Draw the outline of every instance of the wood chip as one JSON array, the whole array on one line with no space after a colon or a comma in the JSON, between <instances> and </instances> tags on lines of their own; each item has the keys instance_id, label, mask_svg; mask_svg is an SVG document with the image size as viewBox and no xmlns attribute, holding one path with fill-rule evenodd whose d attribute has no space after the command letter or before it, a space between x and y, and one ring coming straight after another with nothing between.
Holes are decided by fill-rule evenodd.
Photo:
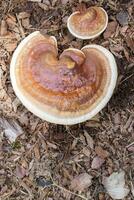
<instances>
[{"instance_id":1,"label":"wood chip","mask_svg":"<svg viewBox=\"0 0 134 200\"><path fill-rule=\"evenodd\" d=\"M82 153L88 157L91 155L91 151L86 147L84 147L82 151Z\"/></svg>"},{"instance_id":2,"label":"wood chip","mask_svg":"<svg viewBox=\"0 0 134 200\"><path fill-rule=\"evenodd\" d=\"M134 53L134 38L129 37L131 36L126 36L126 42L128 47L131 48L131 49Z\"/></svg>"},{"instance_id":3,"label":"wood chip","mask_svg":"<svg viewBox=\"0 0 134 200\"><path fill-rule=\"evenodd\" d=\"M16 49L17 45L17 41L11 41L9 42L8 42L4 44L4 48L9 52L12 52Z\"/></svg>"},{"instance_id":4,"label":"wood chip","mask_svg":"<svg viewBox=\"0 0 134 200\"><path fill-rule=\"evenodd\" d=\"M29 18L30 16L30 14L26 12L22 12L18 14L18 18L21 19Z\"/></svg>"},{"instance_id":5,"label":"wood chip","mask_svg":"<svg viewBox=\"0 0 134 200\"><path fill-rule=\"evenodd\" d=\"M26 19L22 19L22 26L27 29L31 27L29 18L24 18Z\"/></svg>"},{"instance_id":6,"label":"wood chip","mask_svg":"<svg viewBox=\"0 0 134 200\"><path fill-rule=\"evenodd\" d=\"M5 20L2 20L1 23L0 31L0 35L3 36L7 35L8 31L7 30L7 24Z\"/></svg>"},{"instance_id":7,"label":"wood chip","mask_svg":"<svg viewBox=\"0 0 134 200\"><path fill-rule=\"evenodd\" d=\"M97 121L90 120L86 122L85 126L89 127L96 128L100 127L101 124Z\"/></svg>"},{"instance_id":8,"label":"wood chip","mask_svg":"<svg viewBox=\"0 0 134 200\"><path fill-rule=\"evenodd\" d=\"M54 144L47 141L48 148L49 147L55 149L57 149L57 146Z\"/></svg>"},{"instance_id":9,"label":"wood chip","mask_svg":"<svg viewBox=\"0 0 134 200\"><path fill-rule=\"evenodd\" d=\"M38 3L39 7L46 11L49 9L49 5L48 7L47 5L42 3Z\"/></svg>"},{"instance_id":10,"label":"wood chip","mask_svg":"<svg viewBox=\"0 0 134 200\"><path fill-rule=\"evenodd\" d=\"M92 138L87 132L88 131L84 131L84 135L86 138L87 143L90 148L93 149L94 147L94 142Z\"/></svg>"},{"instance_id":11,"label":"wood chip","mask_svg":"<svg viewBox=\"0 0 134 200\"><path fill-rule=\"evenodd\" d=\"M38 160L40 160L40 156L39 147L37 143L34 148L35 159L36 158Z\"/></svg>"},{"instance_id":12,"label":"wood chip","mask_svg":"<svg viewBox=\"0 0 134 200\"><path fill-rule=\"evenodd\" d=\"M16 25L16 18L14 16L8 15L8 17L6 19L6 23L8 24L9 28L14 28Z\"/></svg>"},{"instance_id":13,"label":"wood chip","mask_svg":"<svg viewBox=\"0 0 134 200\"><path fill-rule=\"evenodd\" d=\"M96 154L100 157L100 158L105 159L109 156L109 153L100 146L96 146L95 149Z\"/></svg>"}]
</instances>

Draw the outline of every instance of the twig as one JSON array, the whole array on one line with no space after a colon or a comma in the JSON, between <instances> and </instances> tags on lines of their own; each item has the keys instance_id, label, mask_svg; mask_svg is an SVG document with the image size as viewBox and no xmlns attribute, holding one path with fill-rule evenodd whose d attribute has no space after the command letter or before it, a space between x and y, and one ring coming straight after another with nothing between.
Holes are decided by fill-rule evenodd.
<instances>
[{"instance_id":1,"label":"twig","mask_svg":"<svg viewBox=\"0 0 134 200\"><path fill-rule=\"evenodd\" d=\"M124 83L126 81L131 78L134 74L133 72L132 74L131 74L120 82L120 84Z\"/></svg>"},{"instance_id":2,"label":"twig","mask_svg":"<svg viewBox=\"0 0 134 200\"><path fill-rule=\"evenodd\" d=\"M19 25L19 28L22 38L25 38L25 34L22 26L17 14L16 13L16 17Z\"/></svg>"},{"instance_id":3,"label":"twig","mask_svg":"<svg viewBox=\"0 0 134 200\"><path fill-rule=\"evenodd\" d=\"M71 194L81 198L81 199L88 200L87 198L83 196L78 194L66 189L66 188L63 187L58 185L57 184L53 182L53 186L55 186L62 190L63 190Z\"/></svg>"},{"instance_id":4,"label":"twig","mask_svg":"<svg viewBox=\"0 0 134 200\"><path fill-rule=\"evenodd\" d=\"M127 148L133 145L134 145L134 142L131 143L125 147Z\"/></svg>"},{"instance_id":5,"label":"twig","mask_svg":"<svg viewBox=\"0 0 134 200\"><path fill-rule=\"evenodd\" d=\"M21 180L20 184L28 193L31 200L33 197L32 192L30 188L22 181Z\"/></svg>"},{"instance_id":6,"label":"twig","mask_svg":"<svg viewBox=\"0 0 134 200\"><path fill-rule=\"evenodd\" d=\"M50 173L50 177L53 183L53 186L55 186L60 189L65 191L71 194L81 198L81 199L88 200L87 198L83 196L69 190L59 185L54 182L52 177Z\"/></svg>"}]
</instances>

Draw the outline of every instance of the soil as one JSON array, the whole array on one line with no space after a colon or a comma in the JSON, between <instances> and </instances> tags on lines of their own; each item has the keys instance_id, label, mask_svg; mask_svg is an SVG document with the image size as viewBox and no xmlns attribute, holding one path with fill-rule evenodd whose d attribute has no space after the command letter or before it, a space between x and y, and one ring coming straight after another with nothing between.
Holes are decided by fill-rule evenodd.
<instances>
[{"instance_id":1,"label":"soil","mask_svg":"<svg viewBox=\"0 0 134 200\"><path fill-rule=\"evenodd\" d=\"M87 0L83 1L69 0L33 0L28 1L24 0L0 0L0 22L1 26L0 39L0 136L0 200L21 200L25 199L30 200L60 200L64 199L71 200L89 199L94 200L108 200L112 199L106 191L103 185L103 177L108 176L114 172L124 170L125 174L126 185L131 189L132 184L134 184L134 89L134 25L133 21L134 7L133 1L127 0L114 1L110 0ZM107 48L114 54L118 68L118 80L116 89L108 105L94 118L90 121L72 126L65 126L52 124L42 120L35 116L26 109L17 98L14 93L10 80L9 73L9 68L12 55L15 49L22 39L35 30L39 30L49 35L54 35L57 39L60 54L66 48L71 47L80 48L87 44L98 44ZM73 37L68 31L66 23L67 19L72 12L76 10L82 1L88 7L92 5L102 6L107 11L109 18L109 28L99 37L93 40L88 40L82 41ZM92 176L92 184L81 191L76 191L71 187L71 183L75 176L82 174L86 173ZM103 160L101 165L94 170L92 160L98 155ZM12 140L7 133L12 133L19 135L16 140ZM131 190L125 200L134 200Z\"/></svg>"}]
</instances>

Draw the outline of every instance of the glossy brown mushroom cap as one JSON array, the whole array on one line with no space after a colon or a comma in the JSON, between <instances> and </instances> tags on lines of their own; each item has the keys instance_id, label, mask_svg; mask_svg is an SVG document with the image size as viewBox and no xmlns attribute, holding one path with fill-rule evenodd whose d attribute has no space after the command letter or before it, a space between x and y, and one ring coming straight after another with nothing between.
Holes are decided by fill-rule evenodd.
<instances>
[{"instance_id":1,"label":"glossy brown mushroom cap","mask_svg":"<svg viewBox=\"0 0 134 200\"><path fill-rule=\"evenodd\" d=\"M104 31L107 26L108 21L108 17L106 12L103 8L99 7L91 7L83 11L79 11L72 14L68 19L68 23L67 23L69 31L76 37L83 39L89 39L94 38L98 36Z\"/></svg>"},{"instance_id":2,"label":"glossy brown mushroom cap","mask_svg":"<svg viewBox=\"0 0 134 200\"><path fill-rule=\"evenodd\" d=\"M22 102L30 111L34 113L38 116L48 121L56 123L67 124L73 124L78 123L85 120L83 115L89 115L89 113L93 111L106 95L109 86L111 81L111 70L110 66L109 61L105 55L99 50L93 47L94 48L85 47L82 51L72 48L66 50L58 57L56 40L52 37L47 37L43 35L38 32L36 32L27 37L20 45L14 54L11 64L11 79L15 92Z\"/></svg>"}]
</instances>

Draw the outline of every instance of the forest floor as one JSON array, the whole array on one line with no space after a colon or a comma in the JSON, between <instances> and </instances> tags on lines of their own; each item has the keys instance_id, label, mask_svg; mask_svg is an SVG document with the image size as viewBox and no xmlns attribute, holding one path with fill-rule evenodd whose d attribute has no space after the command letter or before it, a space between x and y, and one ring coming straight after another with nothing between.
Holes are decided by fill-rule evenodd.
<instances>
[{"instance_id":1,"label":"forest floor","mask_svg":"<svg viewBox=\"0 0 134 200\"><path fill-rule=\"evenodd\" d=\"M42 1L38 0L29 1L23 0L0 0L0 22L1 26L0 39L0 139L0 200L33 200L79 200L83 199L100 200L108 200L112 199L106 190L103 184L104 177L108 177L115 172L124 171L126 184L130 191L125 200L134 200L134 192L133 188L134 182L134 20L134 6L132 1L126 0L121 0L117 1L111 0L87 0L83 1L87 7L94 5L101 6L107 11L109 18L109 22L107 30L97 39L84 41L75 38L68 32L66 23L67 19L72 12L76 10L81 1L71 0L46 0ZM10 81L9 72L9 68L12 55L15 49L22 39L35 30L40 30L49 35L54 35L58 40L59 53L69 47L80 48L87 44L99 44L109 49L115 56L118 67L118 82L113 96L107 106L94 118L90 121L72 126L63 126L49 123L38 118L28 111L21 103L15 95ZM15 141L10 136L11 134L20 134ZM91 183L87 187L85 182L88 182L92 175ZM83 182L84 178L87 181Z\"/></svg>"}]
</instances>

